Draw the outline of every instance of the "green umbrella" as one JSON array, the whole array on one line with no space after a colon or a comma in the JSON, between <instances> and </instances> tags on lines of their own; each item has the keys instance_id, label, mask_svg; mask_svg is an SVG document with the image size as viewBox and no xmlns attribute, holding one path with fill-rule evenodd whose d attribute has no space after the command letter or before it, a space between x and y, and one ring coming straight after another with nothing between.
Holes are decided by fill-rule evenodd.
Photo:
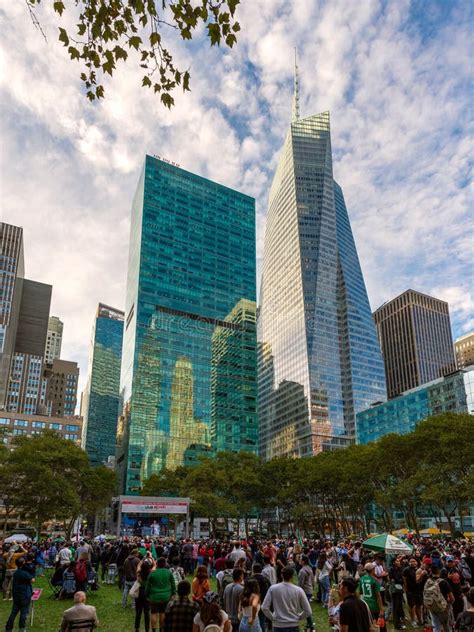
<instances>
[{"instance_id":1,"label":"green umbrella","mask_svg":"<svg viewBox=\"0 0 474 632\"><path fill-rule=\"evenodd\" d=\"M412 546L393 535L388 533L384 533L370 538L363 543L363 547L370 550L387 553L388 554L407 554L412 552L413 548Z\"/></svg>"}]
</instances>

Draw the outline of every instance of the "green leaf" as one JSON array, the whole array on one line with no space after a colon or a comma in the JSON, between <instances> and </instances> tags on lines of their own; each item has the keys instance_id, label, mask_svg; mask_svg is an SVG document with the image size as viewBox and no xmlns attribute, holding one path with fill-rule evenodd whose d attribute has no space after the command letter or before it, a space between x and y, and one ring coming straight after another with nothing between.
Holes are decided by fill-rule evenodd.
<instances>
[{"instance_id":1,"label":"green leaf","mask_svg":"<svg viewBox=\"0 0 474 632\"><path fill-rule=\"evenodd\" d=\"M241 29L239 22L235 22L232 28L233 31L236 32L240 31Z\"/></svg>"},{"instance_id":2,"label":"green leaf","mask_svg":"<svg viewBox=\"0 0 474 632\"><path fill-rule=\"evenodd\" d=\"M116 60L117 60L121 59L126 60L128 56L128 54L124 49L119 46L116 46L114 49L115 56Z\"/></svg>"},{"instance_id":3,"label":"green leaf","mask_svg":"<svg viewBox=\"0 0 474 632\"><path fill-rule=\"evenodd\" d=\"M172 96L171 95L167 93L163 93L161 96L161 100L164 105L170 109L174 104L174 100Z\"/></svg>"},{"instance_id":4,"label":"green leaf","mask_svg":"<svg viewBox=\"0 0 474 632\"><path fill-rule=\"evenodd\" d=\"M69 46L68 51L72 60L75 59L79 60L80 58L80 54L79 50L72 46Z\"/></svg>"},{"instance_id":5,"label":"green leaf","mask_svg":"<svg viewBox=\"0 0 474 632\"><path fill-rule=\"evenodd\" d=\"M53 2L53 10L59 14L61 16L64 10L65 10L65 6L63 2L60 0Z\"/></svg>"},{"instance_id":6,"label":"green leaf","mask_svg":"<svg viewBox=\"0 0 474 632\"><path fill-rule=\"evenodd\" d=\"M211 40L211 45L219 44L221 35L220 34L220 29L219 25L215 23L212 23L208 25L208 34Z\"/></svg>"},{"instance_id":7,"label":"green leaf","mask_svg":"<svg viewBox=\"0 0 474 632\"><path fill-rule=\"evenodd\" d=\"M155 46L157 44L161 41L161 37L159 33L155 31L151 33L149 38L150 40L150 44L151 46Z\"/></svg>"},{"instance_id":8,"label":"green leaf","mask_svg":"<svg viewBox=\"0 0 474 632\"><path fill-rule=\"evenodd\" d=\"M60 34L59 37L59 41L63 42L64 46L68 46L69 44L69 38L65 29L60 27L59 30Z\"/></svg>"},{"instance_id":9,"label":"green leaf","mask_svg":"<svg viewBox=\"0 0 474 632\"><path fill-rule=\"evenodd\" d=\"M188 91L190 90L189 86L190 74L187 70L183 75L183 91Z\"/></svg>"},{"instance_id":10,"label":"green leaf","mask_svg":"<svg viewBox=\"0 0 474 632\"><path fill-rule=\"evenodd\" d=\"M143 78L142 82L142 86L144 86L151 87L152 83L150 79L146 74Z\"/></svg>"},{"instance_id":11,"label":"green leaf","mask_svg":"<svg viewBox=\"0 0 474 632\"><path fill-rule=\"evenodd\" d=\"M139 48L140 44L142 44L142 39L138 36L131 36L128 41L129 47L132 47L136 49L137 51Z\"/></svg>"},{"instance_id":12,"label":"green leaf","mask_svg":"<svg viewBox=\"0 0 474 632\"><path fill-rule=\"evenodd\" d=\"M103 98L104 96L104 87L101 85L100 85L96 87L96 94L97 98Z\"/></svg>"}]
</instances>

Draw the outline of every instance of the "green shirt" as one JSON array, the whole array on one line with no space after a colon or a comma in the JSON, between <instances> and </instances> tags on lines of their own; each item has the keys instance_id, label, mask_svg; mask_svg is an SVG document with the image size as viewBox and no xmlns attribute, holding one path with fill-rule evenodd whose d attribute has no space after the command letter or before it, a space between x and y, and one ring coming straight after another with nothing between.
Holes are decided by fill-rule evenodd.
<instances>
[{"instance_id":1,"label":"green shirt","mask_svg":"<svg viewBox=\"0 0 474 632\"><path fill-rule=\"evenodd\" d=\"M176 593L175 581L173 576L169 569L165 568L158 568L149 575L146 583L145 592L148 599L152 602L168 602L172 595Z\"/></svg>"},{"instance_id":2,"label":"green shirt","mask_svg":"<svg viewBox=\"0 0 474 632\"><path fill-rule=\"evenodd\" d=\"M380 591L380 586L376 579L370 575L367 574L362 576L359 581L359 587L361 596L364 601L368 606L372 613L378 613L379 607L377 599L377 595Z\"/></svg>"}]
</instances>

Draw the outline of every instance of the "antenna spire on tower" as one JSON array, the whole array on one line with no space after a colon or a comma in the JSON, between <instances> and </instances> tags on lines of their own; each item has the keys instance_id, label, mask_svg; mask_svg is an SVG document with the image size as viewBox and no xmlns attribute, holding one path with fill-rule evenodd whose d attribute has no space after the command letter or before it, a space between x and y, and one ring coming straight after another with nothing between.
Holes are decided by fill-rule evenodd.
<instances>
[{"instance_id":1,"label":"antenna spire on tower","mask_svg":"<svg viewBox=\"0 0 474 632\"><path fill-rule=\"evenodd\" d=\"M292 122L299 120L300 116L299 103L299 82L297 60L297 50L295 46L294 51L294 93L293 97L292 118Z\"/></svg>"}]
</instances>

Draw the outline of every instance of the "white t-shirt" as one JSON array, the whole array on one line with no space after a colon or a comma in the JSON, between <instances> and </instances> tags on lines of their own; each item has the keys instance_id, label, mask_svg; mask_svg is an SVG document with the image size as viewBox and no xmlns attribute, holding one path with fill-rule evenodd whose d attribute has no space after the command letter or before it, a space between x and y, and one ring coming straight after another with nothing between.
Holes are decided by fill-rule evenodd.
<instances>
[{"instance_id":1,"label":"white t-shirt","mask_svg":"<svg viewBox=\"0 0 474 632\"><path fill-rule=\"evenodd\" d=\"M204 632L205 626L206 625L202 622L200 613L196 614L193 622L199 627L200 632ZM221 626L220 626L223 631L224 629L225 622L229 619L227 614L224 610L220 610L223 620Z\"/></svg>"},{"instance_id":2,"label":"white t-shirt","mask_svg":"<svg viewBox=\"0 0 474 632\"><path fill-rule=\"evenodd\" d=\"M59 556L61 563L68 562L70 561L71 557L71 552L69 548L65 547L66 548L61 549L59 553Z\"/></svg>"}]
</instances>

